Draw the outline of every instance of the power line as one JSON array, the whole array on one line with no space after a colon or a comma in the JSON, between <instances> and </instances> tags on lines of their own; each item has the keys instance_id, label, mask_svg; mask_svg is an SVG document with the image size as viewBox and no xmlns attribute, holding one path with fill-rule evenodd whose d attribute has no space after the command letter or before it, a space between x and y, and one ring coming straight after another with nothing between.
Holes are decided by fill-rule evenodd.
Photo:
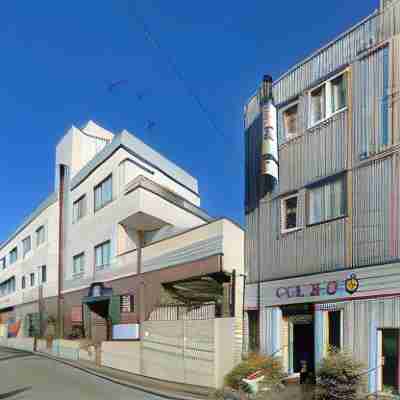
<instances>
[{"instance_id":1,"label":"power line","mask_svg":"<svg viewBox=\"0 0 400 400\"><path fill-rule=\"evenodd\" d=\"M157 39L152 33L149 27L145 22L143 18L139 17L136 8L134 11L134 17L142 29L148 42L160 52L167 55L166 59L172 71L175 75L177 79L181 82L185 89L187 93L194 101L200 109L208 121L210 125L215 131L226 139L230 139L218 126L215 121L212 115L196 93L189 85L186 80L183 73L181 72L173 58L168 54L164 52L160 43Z\"/></svg>"}]
</instances>

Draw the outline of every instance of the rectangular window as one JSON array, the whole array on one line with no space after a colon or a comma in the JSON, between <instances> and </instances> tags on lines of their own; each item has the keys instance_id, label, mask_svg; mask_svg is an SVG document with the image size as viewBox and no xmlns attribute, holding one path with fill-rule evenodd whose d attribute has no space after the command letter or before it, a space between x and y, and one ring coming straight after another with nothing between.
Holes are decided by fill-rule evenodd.
<instances>
[{"instance_id":1,"label":"rectangular window","mask_svg":"<svg viewBox=\"0 0 400 400\"><path fill-rule=\"evenodd\" d=\"M325 95L325 86L323 85L311 92L311 124L313 125L326 118Z\"/></svg>"},{"instance_id":2,"label":"rectangular window","mask_svg":"<svg viewBox=\"0 0 400 400\"><path fill-rule=\"evenodd\" d=\"M134 296L132 295L122 295L120 298L120 312L134 312Z\"/></svg>"},{"instance_id":3,"label":"rectangular window","mask_svg":"<svg viewBox=\"0 0 400 400\"><path fill-rule=\"evenodd\" d=\"M0 259L0 268L1 270L5 270L6 268L6 257L2 257L4 258Z\"/></svg>"},{"instance_id":4,"label":"rectangular window","mask_svg":"<svg viewBox=\"0 0 400 400\"><path fill-rule=\"evenodd\" d=\"M86 195L84 195L81 197L73 203L73 221L71 222L75 223L85 216L86 214Z\"/></svg>"},{"instance_id":5,"label":"rectangular window","mask_svg":"<svg viewBox=\"0 0 400 400\"><path fill-rule=\"evenodd\" d=\"M45 241L45 228L43 225L36 230L36 241L37 247L44 243Z\"/></svg>"},{"instance_id":6,"label":"rectangular window","mask_svg":"<svg viewBox=\"0 0 400 400\"><path fill-rule=\"evenodd\" d=\"M47 268L45 265L41 267L41 283L46 283L47 281Z\"/></svg>"},{"instance_id":7,"label":"rectangular window","mask_svg":"<svg viewBox=\"0 0 400 400\"><path fill-rule=\"evenodd\" d=\"M285 198L281 200L281 207L282 233L287 233L295 230L299 228L298 213L298 194L292 195Z\"/></svg>"},{"instance_id":8,"label":"rectangular window","mask_svg":"<svg viewBox=\"0 0 400 400\"><path fill-rule=\"evenodd\" d=\"M315 89L310 91L310 118L309 125L311 127L328 118L337 112L346 108L347 106L347 73L343 73L327 81Z\"/></svg>"},{"instance_id":9,"label":"rectangular window","mask_svg":"<svg viewBox=\"0 0 400 400\"><path fill-rule=\"evenodd\" d=\"M76 277L80 277L84 274L85 262L85 257L84 253L80 253L80 254L74 256L73 259L73 276Z\"/></svg>"},{"instance_id":10,"label":"rectangular window","mask_svg":"<svg viewBox=\"0 0 400 400\"><path fill-rule=\"evenodd\" d=\"M346 77L344 74L336 78L331 81L331 92L332 110L332 114L346 107L347 105L347 86Z\"/></svg>"},{"instance_id":11,"label":"rectangular window","mask_svg":"<svg viewBox=\"0 0 400 400\"><path fill-rule=\"evenodd\" d=\"M311 189L309 192L309 224L314 224L327 221L344 216L346 212L346 203L345 182L343 176L333 181Z\"/></svg>"},{"instance_id":12,"label":"rectangular window","mask_svg":"<svg viewBox=\"0 0 400 400\"><path fill-rule=\"evenodd\" d=\"M23 247L23 259L31 250L31 236L29 236L22 241Z\"/></svg>"},{"instance_id":13,"label":"rectangular window","mask_svg":"<svg viewBox=\"0 0 400 400\"><path fill-rule=\"evenodd\" d=\"M95 211L96 211L103 207L112 201L112 175L111 175L107 178L101 183L95 187L94 192L94 207Z\"/></svg>"},{"instance_id":14,"label":"rectangular window","mask_svg":"<svg viewBox=\"0 0 400 400\"><path fill-rule=\"evenodd\" d=\"M111 243L112 242L108 241L96 247L95 248L95 263L96 269L102 269L110 265L111 253Z\"/></svg>"},{"instance_id":15,"label":"rectangular window","mask_svg":"<svg viewBox=\"0 0 400 400\"><path fill-rule=\"evenodd\" d=\"M0 296L6 296L10 294L15 292L15 277L13 277L5 281L0 284Z\"/></svg>"},{"instance_id":16,"label":"rectangular window","mask_svg":"<svg viewBox=\"0 0 400 400\"><path fill-rule=\"evenodd\" d=\"M36 274L32 273L30 275L30 285L32 288L35 284L35 275Z\"/></svg>"},{"instance_id":17,"label":"rectangular window","mask_svg":"<svg viewBox=\"0 0 400 400\"><path fill-rule=\"evenodd\" d=\"M13 249L12 249L9 255L9 261L10 265L14 263L18 260L18 248L16 247Z\"/></svg>"},{"instance_id":18,"label":"rectangular window","mask_svg":"<svg viewBox=\"0 0 400 400\"><path fill-rule=\"evenodd\" d=\"M24 289L26 288L26 279L24 275L21 280L21 288Z\"/></svg>"},{"instance_id":19,"label":"rectangular window","mask_svg":"<svg viewBox=\"0 0 400 400\"><path fill-rule=\"evenodd\" d=\"M299 130L298 123L298 106L297 104L290 107L283 112L285 139L289 140L297 136L299 133L298 128Z\"/></svg>"}]
</instances>

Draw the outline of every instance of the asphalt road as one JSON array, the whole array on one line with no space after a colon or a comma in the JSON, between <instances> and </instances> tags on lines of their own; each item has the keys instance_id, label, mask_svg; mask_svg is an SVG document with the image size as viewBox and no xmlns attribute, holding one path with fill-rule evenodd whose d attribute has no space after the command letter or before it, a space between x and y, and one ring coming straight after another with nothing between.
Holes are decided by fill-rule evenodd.
<instances>
[{"instance_id":1,"label":"asphalt road","mask_svg":"<svg viewBox=\"0 0 400 400\"><path fill-rule=\"evenodd\" d=\"M0 347L0 399L19 400L25 399L34 400L104 400L163 400L163 398L113 383L53 360L29 353Z\"/></svg>"}]
</instances>

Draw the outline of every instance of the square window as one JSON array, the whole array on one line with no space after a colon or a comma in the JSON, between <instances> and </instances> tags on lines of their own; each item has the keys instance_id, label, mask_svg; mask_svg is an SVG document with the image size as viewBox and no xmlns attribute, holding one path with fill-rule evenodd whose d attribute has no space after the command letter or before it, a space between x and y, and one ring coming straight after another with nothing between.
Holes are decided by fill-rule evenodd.
<instances>
[{"instance_id":1,"label":"square window","mask_svg":"<svg viewBox=\"0 0 400 400\"><path fill-rule=\"evenodd\" d=\"M286 233L295 230L299 228L298 213L298 195L296 194L282 199L281 204L282 229L282 233Z\"/></svg>"},{"instance_id":2,"label":"square window","mask_svg":"<svg viewBox=\"0 0 400 400\"><path fill-rule=\"evenodd\" d=\"M298 129L299 129L298 124L298 106L297 104L295 105L290 107L283 112L284 126L284 131L286 139L290 140L291 139L299 134Z\"/></svg>"},{"instance_id":3,"label":"square window","mask_svg":"<svg viewBox=\"0 0 400 400\"><path fill-rule=\"evenodd\" d=\"M323 222L345 216L346 212L346 201L345 182L343 177L342 177L335 180L317 187L310 189L309 194L309 225Z\"/></svg>"}]
</instances>

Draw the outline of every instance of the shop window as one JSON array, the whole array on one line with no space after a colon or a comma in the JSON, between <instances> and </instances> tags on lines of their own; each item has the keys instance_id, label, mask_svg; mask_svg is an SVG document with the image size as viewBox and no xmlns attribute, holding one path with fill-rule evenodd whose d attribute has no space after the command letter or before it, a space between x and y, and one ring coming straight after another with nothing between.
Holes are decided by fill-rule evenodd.
<instances>
[{"instance_id":1,"label":"shop window","mask_svg":"<svg viewBox=\"0 0 400 400\"><path fill-rule=\"evenodd\" d=\"M259 312L254 310L250 310L252 311L247 311L248 317L248 324L249 330L248 334L249 342L249 350L250 352L254 352L258 351L259 347Z\"/></svg>"},{"instance_id":2,"label":"shop window","mask_svg":"<svg viewBox=\"0 0 400 400\"><path fill-rule=\"evenodd\" d=\"M329 312L328 316L329 320L329 345L334 348L339 349L341 348L341 333L342 329L341 324L342 324L341 319L341 312L340 310L338 311L333 311Z\"/></svg>"}]
</instances>

